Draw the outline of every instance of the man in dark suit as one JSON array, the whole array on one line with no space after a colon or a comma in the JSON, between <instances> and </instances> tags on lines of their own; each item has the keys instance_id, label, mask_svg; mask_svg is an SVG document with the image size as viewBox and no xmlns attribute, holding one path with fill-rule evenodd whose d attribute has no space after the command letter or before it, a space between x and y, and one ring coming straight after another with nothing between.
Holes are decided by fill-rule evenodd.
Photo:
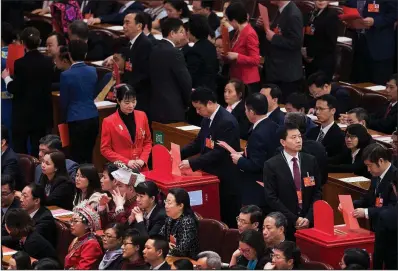
<instances>
[{"instance_id":1,"label":"man in dark suit","mask_svg":"<svg viewBox=\"0 0 398 271\"><path fill-rule=\"evenodd\" d=\"M148 37L142 32L145 27L145 17L142 11L134 13L127 14L124 19L124 35L130 40L129 47L130 49L127 53L127 58L125 64L125 71L123 75L122 81L129 84L135 88L137 95L137 104L136 109L141 110L147 113L149 112L149 97L151 84L150 79L149 60L152 50L152 44Z\"/></svg>"},{"instance_id":2,"label":"man in dark suit","mask_svg":"<svg viewBox=\"0 0 398 271\"><path fill-rule=\"evenodd\" d=\"M394 74L387 83L386 86L387 96L390 102L390 103L374 114L370 114L369 128L384 133L390 134L396 129L397 125L397 115L398 109L397 102L397 98L398 86L397 88L398 80L398 74Z\"/></svg>"},{"instance_id":3,"label":"man in dark suit","mask_svg":"<svg viewBox=\"0 0 398 271\"><path fill-rule=\"evenodd\" d=\"M145 26L143 30L144 33L148 38L151 42L153 46L157 45L158 40L155 37L151 32L152 30L152 19L149 13L144 12L143 14L145 18Z\"/></svg>"},{"instance_id":4,"label":"man in dark suit","mask_svg":"<svg viewBox=\"0 0 398 271\"><path fill-rule=\"evenodd\" d=\"M364 29L364 31L357 31L358 35L354 35L353 44L354 56L351 75L353 83L370 82L377 84L384 84L392 74L396 58L394 58L396 50L395 44L396 40L396 33L394 30L394 25L398 18L397 13L397 1L375 0L366 0L360 5L358 0L350 0L345 4L358 9L363 20L356 20L357 28ZM348 24L349 29L352 26Z\"/></svg>"},{"instance_id":5,"label":"man in dark suit","mask_svg":"<svg viewBox=\"0 0 398 271\"><path fill-rule=\"evenodd\" d=\"M155 270L170 270L171 268L169 264L165 260L169 251L169 245L167 241L163 238L161 236L155 235L156 236L152 236L146 241L144 250L143 251L143 255L145 262L146 262L150 265L150 269Z\"/></svg>"},{"instance_id":6,"label":"man in dark suit","mask_svg":"<svg viewBox=\"0 0 398 271\"><path fill-rule=\"evenodd\" d=\"M398 267L397 254L397 223L398 205L387 207L380 211L379 217L375 234L375 241L373 259L373 269L383 269L383 263L385 269L390 270L396 270ZM397 190L398 185L397 184L398 176L392 180L392 188L397 198L398 196Z\"/></svg>"},{"instance_id":7,"label":"man in dark suit","mask_svg":"<svg viewBox=\"0 0 398 271\"><path fill-rule=\"evenodd\" d=\"M285 108L287 113L297 112L302 113L306 115L309 109L309 105L307 97L305 94L295 92L288 96L285 104ZM308 116L305 116L306 120L306 129L304 134L306 135L309 131L311 129L317 126Z\"/></svg>"},{"instance_id":8,"label":"man in dark suit","mask_svg":"<svg viewBox=\"0 0 398 271\"><path fill-rule=\"evenodd\" d=\"M317 72L308 77L307 84L309 88L309 92L311 96L315 98L311 102L311 107L314 108L315 104L316 98L326 94L329 94L333 96L337 99L338 103L336 108L335 119L339 118L340 114L345 114L352 108L350 96L349 92L344 88L337 84L332 84L330 78L323 72Z\"/></svg>"},{"instance_id":9,"label":"man in dark suit","mask_svg":"<svg viewBox=\"0 0 398 271\"><path fill-rule=\"evenodd\" d=\"M56 230L56 226L54 218L52 215L51 211L44 206L45 200L45 195L44 188L35 184L36 183L31 183L22 190L20 202L21 208L27 211L35 223L35 231L37 232L50 242L56 248L56 237L57 235Z\"/></svg>"},{"instance_id":10,"label":"man in dark suit","mask_svg":"<svg viewBox=\"0 0 398 271\"><path fill-rule=\"evenodd\" d=\"M301 133L302 138L303 142L302 147L302 152L312 155L316 158L320 171L322 179L322 185L326 183L328 178L328 159L325 147L321 143L314 140L307 139L305 134L307 130L307 121L309 118L304 114L300 112L292 112L286 114L285 120L285 124L289 124L297 126Z\"/></svg>"},{"instance_id":11,"label":"man in dark suit","mask_svg":"<svg viewBox=\"0 0 398 271\"><path fill-rule=\"evenodd\" d=\"M62 144L59 136L50 134L40 139L39 144L39 161L41 162L46 152L54 151L55 150L62 151ZM75 182L75 179L76 173L80 165L70 159L66 159L65 162L67 171L72 182ZM35 173L35 183L38 184L40 183L40 179L42 172L41 164L40 164L36 166Z\"/></svg>"},{"instance_id":12,"label":"man in dark suit","mask_svg":"<svg viewBox=\"0 0 398 271\"><path fill-rule=\"evenodd\" d=\"M393 190L392 181L397 179L397 169L391 163L391 155L388 149L382 145L377 143L375 143L366 147L363 152L363 158L364 162L372 176L371 185L366 195L353 202L355 210L353 212L353 217L358 218L365 218L370 220L372 231L378 228L377 222L379 217L380 210L388 206L395 206L397 203L397 198ZM341 211L341 206L338 207Z\"/></svg>"},{"instance_id":13,"label":"man in dark suit","mask_svg":"<svg viewBox=\"0 0 398 271\"><path fill-rule=\"evenodd\" d=\"M265 33L266 39L264 42L265 61L264 66L266 82L276 84L281 88L284 100L290 93L299 91L303 74L301 49L303 40L303 20L301 12L293 1L271 1L272 4L278 7L277 13L271 22L270 29ZM262 23L260 28L264 29ZM289 62L289 66L284 64Z\"/></svg>"},{"instance_id":14,"label":"man in dark suit","mask_svg":"<svg viewBox=\"0 0 398 271\"><path fill-rule=\"evenodd\" d=\"M9 175L3 173L1 176L1 209L2 207L1 214L1 230L2 244L11 247L15 247L16 243L11 237L5 227L5 216L9 210L20 207L20 202L18 198L16 198L14 194L15 190L15 182L13 178Z\"/></svg>"},{"instance_id":15,"label":"man in dark suit","mask_svg":"<svg viewBox=\"0 0 398 271\"><path fill-rule=\"evenodd\" d=\"M268 110L267 117L277 124L278 126L282 126L284 123L285 114L280 110L279 104L282 98L282 92L280 88L276 85L274 84L265 84L262 88L260 92L262 94L267 98L268 102Z\"/></svg>"},{"instance_id":16,"label":"man in dark suit","mask_svg":"<svg viewBox=\"0 0 398 271\"><path fill-rule=\"evenodd\" d=\"M284 149L282 152L265 162L263 176L265 196L268 212L274 211L278 211L284 214L288 221L288 226L286 232L286 239L295 241L294 234L296 229L302 229L310 227L313 223L313 203L318 200L322 199L321 184L321 176L316 159L315 157L301 152L302 148L302 141L301 134L296 126L287 125L281 130L280 142Z\"/></svg>"},{"instance_id":17,"label":"man in dark suit","mask_svg":"<svg viewBox=\"0 0 398 271\"><path fill-rule=\"evenodd\" d=\"M125 16L133 12L143 11L144 7L140 1L117 0L118 5L116 5L112 13L108 13L103 15L96 18L92 18L87 21L87 24L90 25L104 23L112 24L123 25Z\"/></svg>"},{"instance_id":18,"label":"man in dark suit","mask_svg":"<svg viewBox=\"0 0 398 271\"><path fill-rule=\"evenodd\" d=\"M202 15L206 17L211 30L214 32L220 25L220 19L215 12L213 12L214 1L212 0L204 0L200 1L193 1L192 4L192 10L193 14L198 14Z\"/></svg>"},{"instance_id":19,"label":"man in dark suit","mask_svg":"<svg viewBox=\"0 0 398 271\"><path fill-rule=\"evenodd\" d=\"M111 14L115 7L116 2L112 1L103 1L87 0L89 1L84 1L81 5L83 15L90 14L94 17L99 17Z\"/></svg>"},{"instance_id":20,"label":"man in dark suit","mask_svg":"<svg viewBox=\"0 0 398 271\"><path fill-rule=\"evenodd\" d=\"M229 227L236 227L236 221L235 217L241 207L240 200L241 188L238 169L233 163L227 150L217 144L218 141L224 141L235 150L240 150L239 126L234 116L217 104L215 93L209 89L200 87L191 93L192 104L203 118L201 125L201 130L195 139L181 150L181 159L183 159L180 165L180 170L187 170L191 169L194 171L201 170L214 175L220 179L220 205L222 221L226 223ZM198 154L200 156L192 157Z\"/></svg>"},{"instance_id":21,"label":"man in dark suit","mask_svg":"<svg viewBox=\"0 0 398 271\"><path fill-rule=\"evenodd\" d=\"M393 154L392 159L392 164L396 167L398 167L398 129L393 132L392 137L393 142L392 143Z\"/></svg>"},{"instance_id":22,"label":"man in dark suit","mask_svg":"<svg viewBox=\"0 0 398 271\"><path fill-rule=\"evenodd\" d=\"M26 54L22 58L15 60L13 80L9 75L8 69L3 70L2 77L6 83L7 91L13 95L12 104L12 139L14 151L18 153L28 153L27 144L29 137L31 146L31 155L36 157L38 153L39 139L47 133L53 126L53 113L51 95L51 89L53 70L53 62L52 58L41 54L37 49L40 44L40 33L35 27L29 27L24 29L20 36L26 50Z\"/></svg>"},{"instance_id":23,"label":"man in dark suit","mask_svg":"<svg viewBox=\"0 0 398 271\"><path fill-rule=\"evenodd\" d=\"M184 28L181 20L173 18L168 18L162 24L162 30L163 40L159 41L156 47L150 57L150 77L151 81L150 110L150 116L151 120L163 123L169 123L185 121L185 112L189 105L190 95L192 88L192 84L191 77L188 71L183 54L175 47L184 37Z\"/></svg>"},{"instance_id":24,"label":"man in dark suit","mask_svg":"<svg viewBox=\"0 0 398 271\"><path fill-rule=\"evenodd\" d=\"M16 184L16 189L20 191L24 185L24 179L21 173L21 170L19 166L18 161L19 160L17 155L9 145L9 136L7 127L5 125L1 125L1 153L2 151L1 160L1 174L9 175L15 180Z\"/></svg>"},{"instance_id":25,"label":"man in dark suit","mask_svg":"<svg viewBox=\"0 0 398 271\"><path fill-rule=\"evenodd\" d=\"M244 153L231 154L232 160L237 166L241 172L241 180L244 182L242 194L242 205L256 205L263 209L265 206L265 201L264 194L260 185L256 182L262 180L264 162L273 156L277 147L279 146L277 133L278 125L266 117L268 105L266 97L259 93L255 93L246 98L246 114L249 121L253 124L250 133Z\"/></svg>"},{"instance_id":26,"label":"man in dark suit","mask_svg":"<svg viewBox=\"0 0 398 271\"><path fill-rule=\"evenodd\" d=\"M308 139L315 140L322 143L325 147L327 152L328 157L332 157L336 155L340 154L345 147L345 136L340 128L334 121L334 116L336 111L337 103L336 98L329 94L317 97L315 110L318 121L322 124L319 126L311 129L308 133Z\"/></svg>"}]
</instances>

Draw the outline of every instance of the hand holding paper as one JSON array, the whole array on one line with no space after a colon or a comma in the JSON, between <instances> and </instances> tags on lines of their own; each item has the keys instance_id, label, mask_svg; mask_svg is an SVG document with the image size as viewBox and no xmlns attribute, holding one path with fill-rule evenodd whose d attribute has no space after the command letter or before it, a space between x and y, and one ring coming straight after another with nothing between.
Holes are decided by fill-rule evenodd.
<instances>
[{"instance_id":1,"label":"hand holding paper","mask_svg":"<svg viewBox=\"0 0 398 271\"><path fill-rule=\"evenodd\" d=\"M228 151L232 154L236 154L237 153L229 144L224 141L218 141L217 144Z\"/></svg>"},{"instance_id":2,"label":"hand holding paper","mask_svg":"<svg viewBox=\"0 0 398 271\"><path fill-rule=\"evenodd\" d=\"M181 163L181 159L180 146L174 143L171 143L171 149L170 153L172 158L172 174L174 175L181 176L181 171L179 167L179 166Z\"/></svg>"},{"instance_id":3,"label":"hand holding paper","mask_svg":"<svg viewBox=\"0 0 398 271\"><path fill-rule=\"evenodd\" d=\"M352 200L351 195L339 195L339 199L341 206L342 211L345 224L350 228L348 229L360 229L357 219L353 217L353 215L354 209Z\"/></svg>"},{"instance_id":4,"label":"hand holding paper","mask_svg":"<svg viewBox=\"0 0 398 271\"><path fill-rule=\"evenodd\" d=\"M269 29L270 30L269 18L268 11L267 7L264 6L260 4L258 4L259 12L260 12L260 16L262 19L265 31L266 33Z\"/></svg>"}]
</instances>

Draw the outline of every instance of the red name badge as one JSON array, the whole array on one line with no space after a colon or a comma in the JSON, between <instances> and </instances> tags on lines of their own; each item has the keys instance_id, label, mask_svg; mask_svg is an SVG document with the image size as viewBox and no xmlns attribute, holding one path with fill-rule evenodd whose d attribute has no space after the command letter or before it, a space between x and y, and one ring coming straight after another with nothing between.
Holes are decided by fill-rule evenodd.
<instances>
[{"instance_id":1,"label":"red name badge","mask_svg":"<svg viewBox=\"0 0 398 271\"><path fill-rule=\"evenodd\" d=\"M282 35L281 29L280 28L278 24L273 30L273 32L277 35Z\"/></svg>"},{"instance_id":2,"label":"red name badge","mask_svg":"<svg viewBox=\"0 0 398 271\"><path fill-rule=\"evenodd\" d=\"M295 191L297 192L298 203L301 204L302 204L302 191L300 190Z\"/></svg>"},{"instance_id":3,"label":"red name badge","mask_svg":"<svg viewBox=\"0 0 398 271\"><path fill-rule=\"evenodd\" d=\"M383 198L379 197L377 197L375 202L375 206L379 208L383 206Z\"/></svg>"},{"instance_id":4,"label":"red name badge","mask_svg":"<svg viewBox=\"0 0 398 271\"><path fill-rule=\"evenodd\" d=\"M377 13L379 13L379 4L374 3L372 4L368 4L368 12Z\"/></svg>"},{"instance_id":5,"label":"red name badge","mask_svg":"<svg viewBox=\"0 0 398 271\"><path fill-rule=\"evenodd\" d=\"M309 177L305 177L303 178L304 184L304 186L307 187L315 186L315 180L313 176L307 176Z\"/></svg>"},{"instance_id":6,"label":"red name badge","mask_svg":"<svg viewBox=\"0 0 398 271\"><path fill-rule=\"evenodd\" d=\"M126 61L125 66L125 70L132 72L133 68L132 67L132 63L130 61Z\"/></svg>"},{"instance_id":7,"label":"red name badge","mask_svg":"<svg viewBox=\"0 0 398 271\"><path fill-rule=\"evenodd\" d=\"M205 145L206 147L210 149L214 149L214 141L211 140L211 138L206 138Z\"/></svg>"},{"instance_id":8,"label":"red name badge","mask_svg":"<svg viewBox=\"0 0 398 271\"><path fill-rule=\"evenodd\" d=\"M307 26L305 27L305 31L304 31L306 35L312 35L310 36L314 35L315 29L312 24L311 26Z\"/></svg>"}]
</instances>

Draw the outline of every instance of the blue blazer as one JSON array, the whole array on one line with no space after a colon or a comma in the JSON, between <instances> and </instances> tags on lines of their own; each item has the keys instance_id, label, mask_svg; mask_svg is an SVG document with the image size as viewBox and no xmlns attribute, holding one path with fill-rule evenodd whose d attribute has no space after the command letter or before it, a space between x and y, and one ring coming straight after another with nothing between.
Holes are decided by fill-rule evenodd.
<instances>
[{"instance_id":1,"label":"blue blazer","mask_svg":"<svg viewBox=\"0 0 398 271\"><path fill-rule=\"evenodd\" d=\"M97 76L96 69L83 63L78 63L71 66L71 68L61 73L60 82L60 102L63 115L66 118L66 122L70 122L89 119L91 118L98 117L98 111L94 102L97 80Z\"/></svg>"},{"instance_id":2,"label":"blue blazer","mask_svg":"<svg viewBox=\"0 0 398 271\"><path fill-rule=\"evenodd\" d=\"M267 117L270 119L275 122L278 126L282 126L284 125L285 113L280 110L280 107L278 107Z\"/></svg>"}]
</instances>

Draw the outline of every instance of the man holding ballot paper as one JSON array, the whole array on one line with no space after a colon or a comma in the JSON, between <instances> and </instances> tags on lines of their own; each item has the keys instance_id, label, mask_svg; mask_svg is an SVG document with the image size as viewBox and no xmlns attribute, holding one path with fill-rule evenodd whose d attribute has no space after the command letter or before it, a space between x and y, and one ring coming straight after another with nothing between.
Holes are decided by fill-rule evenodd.
<instances>
[{"instance_id":1,"label":"man holding ballot paper","mask_svg":"<svg viewBox=\"0 0 398 271\"><path fill-rule=\"evenodd\" d=\"M201 124L201 130L195 139L181 150L181 157L182 161L179 166L181 171L192 169L194 171L201 170L214 175L220 179L220 205L222 221L230 227L236 228L236 216L239 212L241 206L240 195L241 186L239 183L239 172L237 168L232 162L229 156L229 152L217 144L218 141L224 141L234 149L239 151L240 147L240 136L239 125L236 120L235 117L218 104L216 94L210 89L203 87L199 87L191 93L191 101L198 114L203 117Z\"/></svg>"}]
</instances>

